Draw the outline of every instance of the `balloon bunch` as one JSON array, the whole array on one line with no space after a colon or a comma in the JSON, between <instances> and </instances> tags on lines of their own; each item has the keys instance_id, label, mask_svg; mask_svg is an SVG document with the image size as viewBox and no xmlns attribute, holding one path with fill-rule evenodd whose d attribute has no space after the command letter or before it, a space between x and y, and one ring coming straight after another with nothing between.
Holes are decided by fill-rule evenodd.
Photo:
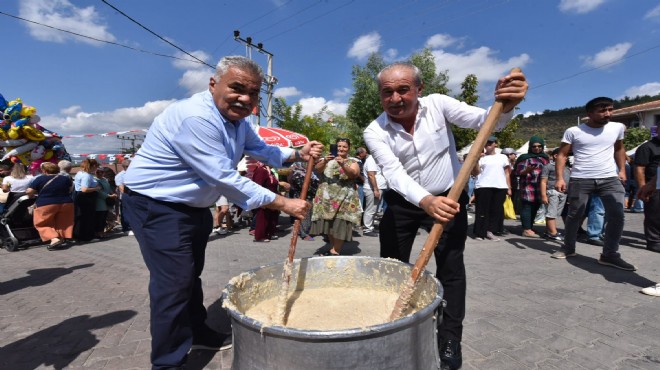
<instances>
[{"instance_id":1,"label":"balloon bunch","mask_svg":"<svg viewBox=\"0 0 660 370\"><path fill-rule=\"evenodd\" d=\"M32 173L38 172L41 163L45 161L56 163L60 160L65 159L70 160L70 156L65 150L60 137L39 125L40 118L36 113L36 108L23 104L20 98L8 102L0 93L0 112L2 113L0 125L0 147L4 150L4 154L0 160L2 162L9 160L14 163L20 162L27 166Z\"/></svg>"}]
</instances>

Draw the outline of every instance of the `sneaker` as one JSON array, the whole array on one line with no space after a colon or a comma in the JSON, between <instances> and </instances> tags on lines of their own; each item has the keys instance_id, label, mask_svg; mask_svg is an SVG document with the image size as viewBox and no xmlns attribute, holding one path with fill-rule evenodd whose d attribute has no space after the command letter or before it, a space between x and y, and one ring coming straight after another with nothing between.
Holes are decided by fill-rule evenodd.
<instances>
[{"instance_id":1,"label":"sneaker","mask_svg":"<svg viewBox=\"0 0 660 370\"><path fill-rule=\"evenodd\" d=\"M588 244L590 244L596 246L600 246L600 247L604 246L604 241L596 238L597 239L589 239L585 242Z\"/></svg>"},{"instance_id":2,"label":"sneaker","mask_svg":"<svg viewBox=\"0 0 660 370\"><path fill-rule=\"evenodd\" d=\"M232 347L232 335L219 333L207 328L208 329L203 330L204 333L201 335L193 336L193 340L191 350L209 350L213 351L224 350L228 349Z\"/></svg>"},{"instance_id":3,"label":"sneaker","mask_svg":"<svg viewBox=\"0 0 660 370\"><path fill-rule=\"evenodd\" d=\"M227 228L221 227L214 230L218 235L226 235L228 233Z\"/></svg>"},{"instance_id":4,"label":"sneaker","mask_svg":"<svg viewBox=\"0 0 660 370\"><path fill-rule=\"evenodd\" d=\"M642 293L653 296L660 297L660 284L656 284L656 285L642 289L641 292Z\"/></svg>"},{"instance_id":5,"label":"sneaker","mask_svg":"<svg viewBox=\"0 0 660 370\"><path fill-rule=\"evenodd\" d=\"M544 238L551 240L558 241L563 241L563 238L559 233L555 234L554 235L546 232L546 233L543 234Z\"/></svg>"},{"instance_id":6,"label":"sneaker","mask_svg":"<svg viewBox=\"0 0 660 370\"><path fill-rule=\"evenodd\" d=\"M633 265L626 262L619 256L612 256L606 257L601 254L600 258L598 261L599 264L613 267L628 271L635 271L637 268Z\"/></svg>"},{"instance_id":7,"label":"sneaker","mask_svg":"<svg viewBox=\"0 0 660 370\"><path fill-rule=\"evenodd\" d=\"M484 241L484 238L480 237L475 237L474 239L478 241Z\"/></svg>"},{"instance_id":8,"label":"sneaker","mask_svg":"<svg viewBox=\"0 0 660 370\"><path fill-rule=\"evenodd\" d=\"M571 257L576 256L576 255L575 251L569 251L562 246L562 247L551 255L552 258L559 259L566 259L567 257Z\"/></svg>"},{"instance_id":9,"label":"sneaker","mask_svg":"<svg viewBox=\"0 0 660 370\"><path fill-rule=\"evenodd\" d=\"M493 241L499 241L500 239L495 236L492 232L488 231L486 235L486 239Z\"/></svg>"},{"instance_id":10,"label":"sneaker","mask_svg":"<svg viewBox=\"0 0 660 370\"><path fill-rule=\"evenodd\" d=\"M127 235L130 236L134 236L134 232L131 230L129 230Z\"/></svg>"}]
</instances>

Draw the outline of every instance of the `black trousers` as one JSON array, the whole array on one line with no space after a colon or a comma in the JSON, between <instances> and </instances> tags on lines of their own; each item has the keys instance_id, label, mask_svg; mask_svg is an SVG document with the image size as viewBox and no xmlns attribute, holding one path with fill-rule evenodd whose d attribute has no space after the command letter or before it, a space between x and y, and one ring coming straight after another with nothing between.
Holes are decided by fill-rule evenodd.
<instances>
[{"instance_id":1,"label":"black trousers","mask_svg":"<svg viewBox=\"0 0 660 370\"><path fill-rule=\"evenodd\" d=\"M454 219L444 227L444 231L434 252L437 269L436 274L444 289L444 298L447 303L443 316L438 325L438 337L447 340L461 340L465 313L466 277L463 255L467 233L467 215L466 206L468 202L467 192L463 192L459 200L461 209ZM380 240L380 256L386 258L393 258L409 263L411 251L417 232L420 227L430 231L434 223L434 219L423 210L407 201L395 191L390 190L385 193L384 198L388 205L379 226Z\"/></svg>"},{"instance_id":2,"label":"black trousers","mask_svg":"<svg viewBox=\"0 0 660 370\"><path fill-rule=\"evenodd\" d=\"M491 188L479 188L475 190L476 205L475 212L474 233L476 237L485 238L487 231L494 233L503 231L504 211L503 205L506 198L507 189Z\"/></svg>"},{"instance_id":3,"label":"black trousers","mask_svg":"<svg viewBox=\"0 0 660 370\"><path fill-rule=\"evenodd\" d=\"M82 192L76 192L74 198L74 223L73 236L78 241L83 241L83 242L92 240L95 236L96 221L96 204L97 192L86 193Z\"/></svg>"},{"instance_id":4,"label":"black trousers","mask_svg":"<svg viewBox=\"0 0 660 370\"><path fill-rule=\"evenodd\" d=\"M195 333L203 330L207 314L203 301L202 283L200 277L204 267L206 246L212 227L212 216L209 208L196 208L176 203L158 201L138 193L128 191L123 197L127 218L133 229L146 265L150 273L149 287L150 305L150 328L152 339L151 361L153 370L167 369L185 364Z\"/></svg>"},{"instance_id":5,"label":"black trousers","mask_svg":"<svg viewBox=\"0 0 660 370\"><path fill-rule=\"evenodd\" d=\"M660 212L660 191L656 191L654 195L646 202L644 202L644 230L647 247L656 249L660 248L660 218L657 213Z\"/></svg>"}]
</instances>

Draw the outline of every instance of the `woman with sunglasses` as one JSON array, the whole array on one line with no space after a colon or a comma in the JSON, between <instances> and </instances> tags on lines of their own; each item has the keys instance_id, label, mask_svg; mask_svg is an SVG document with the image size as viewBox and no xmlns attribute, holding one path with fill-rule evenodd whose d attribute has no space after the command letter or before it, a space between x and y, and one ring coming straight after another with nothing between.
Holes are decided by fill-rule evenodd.
<instances>
[{"instance_id":1,"label":"woman with sunglasses","mask_svg":"<svg viewBox=\"0 0 660 370\"><path fill-rule=\"evenodd\" d=\"M540 237L532 228L535 216L542 203L540 191L541 175L542 168L549 162L549 157L544 151L544 140L536 136L532 136L529 141L528 153L522 154L517 160L515 166L515 172L519 177L519 194L521 202L521 210L522 236L536 238Z\"/></svg>"},{"instance_id":2,"label":"woman with sunglasses","mask_svg":"<svg viewBox=\"0 0 660 370\"><path fill-rule=\"evenodd\" d=\"M355 159L347 157L350 150L350 140L346 138L338 138L336 142L336 154L332 153L321 159L315 166L315 171L319 174L320 182L313 204L312 219L312 225L309 233L313 235L327 235L331 247L323 256L339 255L345 241L352 241L353 225L360 226L362 212L355 184L355 180L360 174L359 164Z\"/></svg>"}]
</instances>

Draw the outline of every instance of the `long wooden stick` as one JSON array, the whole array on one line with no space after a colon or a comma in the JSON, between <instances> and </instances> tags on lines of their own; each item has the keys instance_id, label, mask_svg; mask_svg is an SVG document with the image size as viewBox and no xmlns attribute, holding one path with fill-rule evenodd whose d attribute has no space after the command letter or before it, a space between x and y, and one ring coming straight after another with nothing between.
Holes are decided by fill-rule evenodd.
<instances>
[{"instance_id":1,"label":"long wooden stick","mask_svg":"<svg viewBox=\"0 0 660 370\"><path fill-rule=\"evenodd\" d=\"M492 134L503 111L503 103L500 101L496 101L491 108L488 115L477 136L447 196L450 199L457 201L469 179L470 173L478 161L489 136ZM416 285L422 272L424 271L436 247L444 229L444 224L436 221L430 232L417 260L411 272L411 276L404 286L400 295L390 316L391 321L402 317L409 304ZM520 68L514 68L510 72L520 72Z\"/></svg>"},{"instance_id":2,"label":"long wooden stick","mask_svg":"<svg viewBox=\"0 0 660 370\"><path fill-rule=\"evenodd\" d=\"M283 268L282 283L278 298L277 312L275 318L280 325L285 325L287 299L293 265L293 261L297 244L298 236L301 226L301 219L296 219L294 223L291 240L288 252L288 257L285 262ZM307 164L307 168L299 199L305 200L307 195L314 167L314 161L311 157Z\"/></svg>"}]
</instances>

